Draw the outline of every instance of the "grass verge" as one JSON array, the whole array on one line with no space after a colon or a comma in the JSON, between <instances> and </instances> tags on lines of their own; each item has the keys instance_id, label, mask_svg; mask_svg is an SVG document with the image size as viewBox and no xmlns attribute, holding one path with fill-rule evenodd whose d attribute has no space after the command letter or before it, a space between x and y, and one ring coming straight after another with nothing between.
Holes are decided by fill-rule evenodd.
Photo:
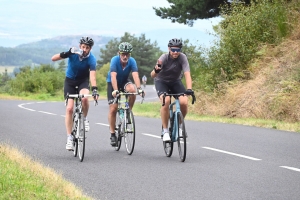
<instances>
[{"instance_id":1,"label":"grass verge","mask_svg":"<svg viewBox=\"0 0 300 200\"><path fill-rule=\"evenodd\" d=\"M69 199L80 199L87 200L91 199L91 198L83 194L83 192L73 184L63 179L62 176L57 174L56 172L49 168L40 164L16 149L6 144L0 143L0 199Z\"/></svg>"},{"instance_id":2,"label":"grass verge","mask_svg":"<svg viewBox=\"0 0 300 200\"><path fill-rule=\"evenodd\" d=\"M188 120L200 121L215 122L223 123L236 124L247 125L252 126L282 130L296 132L300 132L300 123L289 123L280 121L272 120L268 120L253 118L231 118L216 116L203 116L197 115L191 108L186 118ZM145 103L141 104L137 103L134 106L133 110L134 114L140 116L151 117L160 118L160 110L161 104L158 102L154 102L152 103Z\"/></svg>"}]
</instances>

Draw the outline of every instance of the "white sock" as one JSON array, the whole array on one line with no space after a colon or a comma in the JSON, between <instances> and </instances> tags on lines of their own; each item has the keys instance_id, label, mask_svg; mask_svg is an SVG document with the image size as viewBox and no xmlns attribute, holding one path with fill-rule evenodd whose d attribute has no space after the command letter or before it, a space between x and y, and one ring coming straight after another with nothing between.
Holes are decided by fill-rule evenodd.
<instances>
[{"instance_id":1,"label":"white sock","mask_svg":"<svg viewBox=\"0 0 300 200\"><path fill-rule=\"evenodd\" d=\"M163 128L163 132L165 133L169 131L168 130L167 128Z\"/></svg>"}]
</instances>

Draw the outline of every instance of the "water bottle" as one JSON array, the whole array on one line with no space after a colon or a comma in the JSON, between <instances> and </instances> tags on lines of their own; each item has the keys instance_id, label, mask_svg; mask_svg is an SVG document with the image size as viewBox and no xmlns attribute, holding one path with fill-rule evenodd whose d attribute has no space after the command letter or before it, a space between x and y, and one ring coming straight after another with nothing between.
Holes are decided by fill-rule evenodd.
<instances>
[{"instance_id":1,"label":"water bottle","mask_svg":"<svg viewBox=\"0 0 300 200\"><path fill-rule=\"evenodd\" d=\"M73 53L77 54L81 56L83 54L83 50L80 49L75 47L72 47L71 49L71 53Z\"/></svg>"},{"instance_id":2,"label":"water bottle","mask_svg":"<svg viewBox=\"0 0 300 200\"><path fill-rule=\"evenodd\" d=\"M119 111L119 115L122 120L124 117L124 109L120 109Z\"/></svg>"}]
</instances>

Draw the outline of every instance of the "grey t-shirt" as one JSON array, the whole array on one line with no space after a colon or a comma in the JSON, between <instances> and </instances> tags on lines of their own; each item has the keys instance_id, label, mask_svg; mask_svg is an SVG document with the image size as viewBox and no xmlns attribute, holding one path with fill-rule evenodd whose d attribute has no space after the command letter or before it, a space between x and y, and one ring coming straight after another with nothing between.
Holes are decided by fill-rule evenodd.
<instances>
[{"instance_id":1,"label":"grey t-shirt","mask_svg":"<svg viewBox=\"0 0 300 200\"><path fill-rule=\"evenodd\" d=\"M169 54L170 53L165 53L167 54L162 54L159 59L160 60L162 61L162 70L157 75L155 78L155 80L162 80L168 82L172 82L181 79L184 72L190 71L189 63L185 54L181 53L180 54L177 59L172 59Z\"/></svg>"}]
</instances>

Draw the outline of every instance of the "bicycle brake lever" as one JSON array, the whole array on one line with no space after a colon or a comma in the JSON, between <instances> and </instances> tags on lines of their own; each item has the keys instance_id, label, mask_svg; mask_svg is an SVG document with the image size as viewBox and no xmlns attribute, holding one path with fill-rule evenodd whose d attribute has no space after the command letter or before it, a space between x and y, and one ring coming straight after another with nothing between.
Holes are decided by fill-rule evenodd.
<instances>
[{"instance_id":1,"label":"bicycle brake lever","mask_svg":"<svg viewBox=\"0 0 300 200\"><path fill-rule=\"evenodd\" d=\"M164 91L163 97L163 101L162 106L166 105L165 104L165 100L166 94Z\"/></svg>"},{"instance_id":2,"label":"bicycle brake lever","mask_svg":"<svg viewBox=\"0 0 300 200\"><path fill-rule=\"evenodd\" d=\"M192 96L192 104L194 104L196 100L196 98L194 94Z\"/></svg>"}]
</instances>

